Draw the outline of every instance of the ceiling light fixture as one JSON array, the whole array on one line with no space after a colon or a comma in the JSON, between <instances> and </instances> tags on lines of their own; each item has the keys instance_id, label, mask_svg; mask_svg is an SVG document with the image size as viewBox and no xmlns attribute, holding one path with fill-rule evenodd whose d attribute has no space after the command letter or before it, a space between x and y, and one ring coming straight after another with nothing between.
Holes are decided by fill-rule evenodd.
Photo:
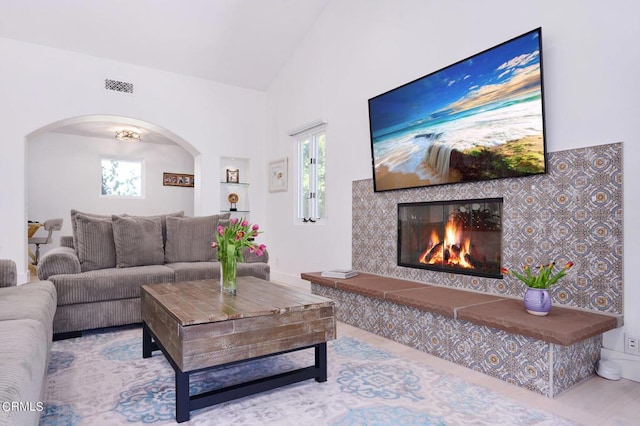
<instances>
[{"instance_id":1,"label":"ceiling light fixture","mask_svg":"<svg viewBox=\"0 0 640 426\"><path fill-rule=\"evenodd\" d=\"M135 131L129 130L119 130L115 132L115 138L122 141L131 142L139 142L141 141L141 137L139 133Z\"/></svg>"}]
</instances>

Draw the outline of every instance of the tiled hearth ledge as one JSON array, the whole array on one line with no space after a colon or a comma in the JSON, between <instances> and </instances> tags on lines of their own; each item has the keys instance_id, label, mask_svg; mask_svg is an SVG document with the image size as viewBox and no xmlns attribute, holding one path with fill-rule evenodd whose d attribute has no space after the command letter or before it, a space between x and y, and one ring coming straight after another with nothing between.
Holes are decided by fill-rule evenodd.
<instances>
[{"instance_id":1,"label":"tiled hearth ledge","mask_svg":"<svg viewBox=\"0 0 640 426\"><path fill-rule=\"evenodd\" d=\"M363 273L346 280L322 277L320 273L302 273L300 277L311 282L312 292L334 299L336 303L336 316L338 320L383 336L423 351L550 397L554 397L594 374L601 347L602 333L620 326L622 321L619 317L553 306L549 316L539 317L527 313L521 300Z\"/></svg>"}]
</instances>

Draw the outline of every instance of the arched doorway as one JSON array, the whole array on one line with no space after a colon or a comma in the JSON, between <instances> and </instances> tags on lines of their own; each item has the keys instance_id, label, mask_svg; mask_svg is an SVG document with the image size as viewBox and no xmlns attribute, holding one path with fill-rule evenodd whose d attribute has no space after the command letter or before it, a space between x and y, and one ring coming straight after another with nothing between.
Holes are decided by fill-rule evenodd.
<instances>
[{"instance_id":1,"label":"arched doorway","mask_svg":"<svg viewBox=\"0 0 640 426\"><path fill-rule=\"evenodd\" d=\"M28 220L42 222L48 219L60 217L64 220L62 229L51 244L41 249L43 255L48 250L59 245L59 236L71 235L70 210L74 209L100 214L121 214L148 215L182 211L189 215L194 214L196 196L194 188L164 186L162 179L163 172L194 174L198 183L196 160L200 153L187 141L165 128L143 120L111 115L89 115L65 119L46 125L26 136L26 208ZM101 161L105 158L113 158L120 161L136 161L142 163L143 195L136 197L107 197L100 193ZM115 139L115 131L126 129L136 131L140 136L141 142L123 142Z\"/></svg>"}]
</instances>

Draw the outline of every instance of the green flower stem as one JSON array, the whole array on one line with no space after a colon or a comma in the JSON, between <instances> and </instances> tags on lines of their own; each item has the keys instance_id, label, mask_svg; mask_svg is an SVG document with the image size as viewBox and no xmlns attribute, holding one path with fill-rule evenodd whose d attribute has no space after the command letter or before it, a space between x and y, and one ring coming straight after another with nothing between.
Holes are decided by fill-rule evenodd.
<instances>
[{"instance_id":1,"label":"green flower stem","mask_svg":"<svg viewBox=\"0 0 640 426\"><path fill-rule=\"evenodd\" d=\"M221 269L222 291L231 294L236 294L237 282L237 263L236 248L235 244L228 243L225 250L220 257Z\"/></svg>"}]
</instances>

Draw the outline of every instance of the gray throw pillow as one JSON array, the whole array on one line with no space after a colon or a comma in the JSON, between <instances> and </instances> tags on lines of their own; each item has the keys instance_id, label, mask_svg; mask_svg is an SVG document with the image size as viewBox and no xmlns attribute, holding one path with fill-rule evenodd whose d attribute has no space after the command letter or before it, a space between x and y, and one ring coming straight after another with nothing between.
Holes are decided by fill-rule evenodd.
<instances>
[{"instance_id":1,"label":"gray throw pillow","mask_svg":"<svg viewBox=\"0 0 640 426\"><path fill-rule=\"evenodd\" d=\"M161 218L157 216L155 217L136 217L112 215L113 231L113 236L115 245L116 259L116 267L121 268L136 266L154 265L163 264L164 260L164 251Z\"/></svg>"},{"instance_id":2,"label":"gray throw pillow","mask_svg":"<svg viewBox=\"0 0 640 426\"><path fill-rule=\"evenodd\" d=\"M211 248L211 244L215 239L215 234L219 219L219 215L201 217L167 217L166 221L167 229L167 238L165 248L165 263L215 261L215 250Z\"/></svg>"},{"instance_id":3,"label":"gray throw pillow","mask_svg":"<svg viewBox=\"0 0 640 426\"><path fill-rule=\"evenodd\" d=\"M135 216L126 214L120 215L123 217L146 218L160 218L162 226L163 248L166 243L166 218L170 216L173 217L184 217L184 211L179 211L177 212L167 214L151 216Z\"/></svg>"},{"instance_id":4,"label":"gray throw pillow","mask_svg":"<svg viewBox=\"0 0 640 426\"><path fill-rule=\"evenodd\" d=\"M116 266L116 257L112 223L111 217L95 217L78 213L75 215L77 242L75 243L81 267L82 272L99 269L112 268Z\"/></svg>"},{"instance_id":5,"label":"gray throw pillow","mask_svg":"<svg viewBox=\"0 0 640 426\"><path fill-rule=\"evenodd\" d=\"M109 215L102 215L91 213L81 212L77 210L73 209L70 211L72 231L73 240L73 244L76 251L78 253L77 225L76 216L80 214L87 217L100 218L106 218L110 219L112 217Z\"/></svg>"}]
</instances>

